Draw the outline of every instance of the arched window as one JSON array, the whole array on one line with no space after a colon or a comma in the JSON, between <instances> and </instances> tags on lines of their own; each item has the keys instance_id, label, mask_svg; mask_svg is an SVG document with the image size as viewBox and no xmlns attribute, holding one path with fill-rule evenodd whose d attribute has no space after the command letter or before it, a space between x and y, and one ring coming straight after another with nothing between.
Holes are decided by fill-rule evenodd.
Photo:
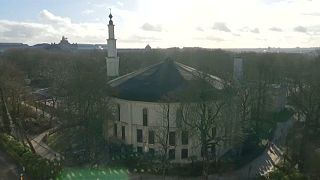
<instances>
[{"instance_id":1,"label":"arched window","mask_svg":"<svg viewBox=\"0 0 320 180\"><path fill-rule=\"evenodd\" d=\"M148 112L147 108L143 108L143 126L148 126Z\"/></svg>"},{"instance_id":2,"label":"arched window","mask_svg":"<svg viewBox=\"0 0 320 180\"><path fill-rule=\"evenodd\" d=\"M117 104L117 110L116 114L117 112L116 117L119 122L120 120L120 104Z\"/></svg>"}]
</instances>

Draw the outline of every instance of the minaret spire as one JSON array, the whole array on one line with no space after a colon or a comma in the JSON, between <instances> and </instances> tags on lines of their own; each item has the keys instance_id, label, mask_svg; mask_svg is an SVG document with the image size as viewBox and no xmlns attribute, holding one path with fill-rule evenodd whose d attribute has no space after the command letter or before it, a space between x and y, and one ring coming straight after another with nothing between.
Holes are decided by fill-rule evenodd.
<instances>
[{"instance_id":1,"label":"minaret spire","mask_svg":"<svg viewBox=\"0 0 320 180\"><path fill-rule=\"evenodd\" d=\"M111 8L109 8L110 13L109 14L109 19L110 17L109 24L112 24L113 26L113 21L112 20L113 16L111 12Z\"/></svg>"},{"instance_id":2,"label":"minaret spire","mask_svg":"<svg viewBox=\"0 0 320 180\"><path fill-rule=\"evenodd\" d=\"M110 11L109 18L110 18L108 26L108 31L109 37L107 40L107 48L108 56L106 57L107 71L107 75L112 77L120 75L119 74L119 57L117 56L116 41L114 33L114 24L112 19L113 17L111 13L111 9L108 10Z\"/></svg>"}]
</instances>

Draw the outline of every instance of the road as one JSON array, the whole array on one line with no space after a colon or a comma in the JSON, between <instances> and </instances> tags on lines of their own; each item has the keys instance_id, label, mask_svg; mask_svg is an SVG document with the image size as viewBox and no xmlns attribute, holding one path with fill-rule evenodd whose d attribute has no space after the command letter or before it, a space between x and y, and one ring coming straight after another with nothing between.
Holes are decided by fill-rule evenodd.
<instances>
[{"instance_id":1,"label":"road","mask_svg":"<svg viewBox=\"0 0 320 180\"><path fill-rule=\"evenodd\" d=\"M0 149L0 180L16 180L20 179L20 177L18 173L18 166L9 156Z\"/></svg>"}]
</instances>

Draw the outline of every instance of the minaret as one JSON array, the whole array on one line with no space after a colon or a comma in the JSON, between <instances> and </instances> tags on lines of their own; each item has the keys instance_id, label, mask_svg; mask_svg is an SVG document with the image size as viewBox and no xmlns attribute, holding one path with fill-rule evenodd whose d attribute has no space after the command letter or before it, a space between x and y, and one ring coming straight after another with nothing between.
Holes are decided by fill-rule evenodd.
<instances>
[{"instance_id":1,"label":"minaret","mask_svg":"<svg viewBox=\"0 0 320 180\"><path fill-rule=\"evenodd\" d=\"M114 34L114 24L113 24L111 11L110 10L109 18L110 18L108 26L109 37L107 40L107 52L108 54L106 58L107 72L107 76L113 77L118 76L119 76L119 57L117 56L116 41Z\"/></svg>"}]
</instances>

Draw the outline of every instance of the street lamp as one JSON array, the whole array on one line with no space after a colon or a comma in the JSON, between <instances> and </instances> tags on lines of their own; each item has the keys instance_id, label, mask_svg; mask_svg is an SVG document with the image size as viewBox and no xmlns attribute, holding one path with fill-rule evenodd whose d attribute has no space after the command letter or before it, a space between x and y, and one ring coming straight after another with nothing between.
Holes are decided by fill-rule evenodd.
<instances>
[{"instance_id":1,"label":"street lamp","mask_svg":"<svg viewBox=\"0 0 320 180\"><path fill-rule=\"evenodd\" d=\"M144 152L148 152L149 151L148 142L144 142L143 144Z\"/></svg>"},{"instance_id":2,"label":"street lamp","mask_svg":"<svg viewBox=\"0 0 320 180\"><path fill-rule=\"evenodd\" d=\"M22 168L22 172L20 174L20 180L24 180L25 167L23 165Z\"/></svg>"}]
</instances>

